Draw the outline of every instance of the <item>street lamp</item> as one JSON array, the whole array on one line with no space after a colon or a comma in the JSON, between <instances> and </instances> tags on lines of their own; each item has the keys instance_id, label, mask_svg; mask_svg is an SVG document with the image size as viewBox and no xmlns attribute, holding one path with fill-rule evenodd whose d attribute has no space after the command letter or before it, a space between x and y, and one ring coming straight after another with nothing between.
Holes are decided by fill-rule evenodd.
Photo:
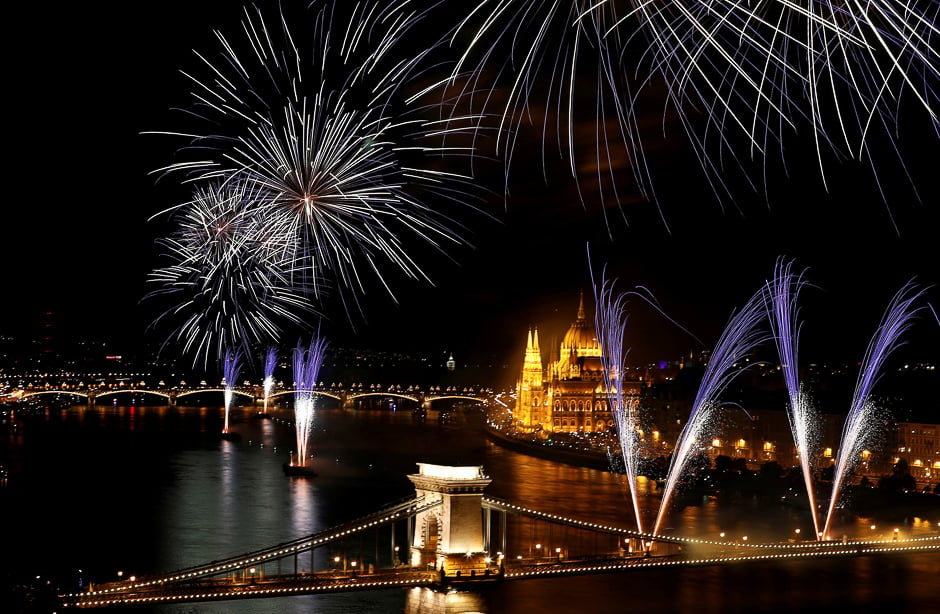
<instances>
[{"instance_id":1,"label":"street lamp","mask_svg":"<svg viewBox=\"0 0 940 614\"><path fill-rule=\"evenodd\" d=\"M540 553L542 545L539 543L537 543L535 547L536 547L536 559L538 560L540 557Z\"/></svg>"}]
</instances>

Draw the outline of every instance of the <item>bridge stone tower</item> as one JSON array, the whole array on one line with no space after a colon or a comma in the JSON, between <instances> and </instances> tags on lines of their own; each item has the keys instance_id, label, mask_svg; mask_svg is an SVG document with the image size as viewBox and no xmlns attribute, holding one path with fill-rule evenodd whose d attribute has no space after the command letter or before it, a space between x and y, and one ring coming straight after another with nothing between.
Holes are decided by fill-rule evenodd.
<instances>
[{"instance_id":1,"label":"bridge stone tower","mask_svg":"<svg viewBox=\"0 0 940 614\"><path fill-rule=\"evenodd\" d=\"M448 575L482 573L486 570L483 528L482 491L492 480L483 474L482 466L444 466L418 462L419 473L407 476L415 486L417 495L429 503L440 500L441 505L419 513L416 517L416 528L411 547L411 564L415 567L433 566Z\"/></svg>"}]
</instances>

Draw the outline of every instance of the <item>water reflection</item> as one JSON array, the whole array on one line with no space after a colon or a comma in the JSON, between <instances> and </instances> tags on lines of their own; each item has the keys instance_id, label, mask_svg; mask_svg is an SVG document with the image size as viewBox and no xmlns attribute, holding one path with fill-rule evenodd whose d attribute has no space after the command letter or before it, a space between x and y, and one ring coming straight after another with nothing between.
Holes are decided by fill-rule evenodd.
<instances>
[{"instance_id":1,"label":"water reflection","mask_svg":"<svg viewBox=\"0 0 940 614\"><path fill-rule=\"evenodd\" d=\"M318 417L318 436L314 439L318 476L312 480L287 478L281 470L294 435L287 421L257 419L253 410L234 414L242 443L220 440L222 408L136 408L136 430L127 429L130 411L109 406L57 412L6 440L31 468L29 487L7 487L0 521L19 528L8 540L9 558L38 573L52 565L113 578L115 568L140 575L170 571L295 539L359 516L415 492L406 475L416 471L415 462L482 465L493 481L486 494L560 515L629 527L634 520L624 476L525 456L490 443L471 425L453 429L434 420L414 421L410 412L322 410ZM382 591L155 607L136 612L225 614L453 613L588 612L592 614L688 611L730 614L830 608L864 610L882 606L894 613L913 612L940 599L940 556L927 554L907 557L765 564L507 582L477 593L440 594L423 589ZM812 527L807 515L791 508L743 503L720 505L708 498L688 501L670 515L674 533L715 537L724 531L728 539L787 539L799 527ZM507 545L507 554L531 556L537 543L549 554L572 536L521 522ZM893 531L894 524L849 516L842 521L846 533L882 536ZM901 532L915 534L937 531L928 520L913 518L898 523ZM639 500L644 514L655 514L660 494L651 483ZM69 514L56 513L51 523L45 509L60 509L62 499L83 501ZM66 467L82 480L45 481ZM296 563L301 569L323 564L306 554ZM614 551L624 546L613 539L599 545ZM94 487L97 498L80 493L78 485Z\"/></svg>"},{"instance_id":2,"label":"water reflection","mask_svg":"<svg viewBox=\"0 0 940 614\"><path fill-rule=\"evenodd\" d=\"M275 426L272 420L268 419L261 419L260 422L261 427L260 430L260 444L266 446L275 446Z\"/></svg>"},{"instance_id":3,"label":"water reflection","mask_svg":"<svg viewBox=\"0 0 940 614\"><path fill-rule=\"evenodd\" d=\"M479 593L467 592L454 592L443 593L424 588L413 588L406 591L405 606L402 610L403 614L463 614L482 613L486 611L483 597Z\"/></svg>"},{"instance_id":4,"label":"water reflection","mask_svg":"<svg viewBox=\"0 0 940 614\"><path fill-rule=\"evenodd\" d=\"M289 516L291 528L294 535L300 536L312 533L318 529L314 514L314 488L307 477L288 479L288 495L289 503L287 512ZM270 513L278 513L273 509Z\"/></svg>"}]
</instances>

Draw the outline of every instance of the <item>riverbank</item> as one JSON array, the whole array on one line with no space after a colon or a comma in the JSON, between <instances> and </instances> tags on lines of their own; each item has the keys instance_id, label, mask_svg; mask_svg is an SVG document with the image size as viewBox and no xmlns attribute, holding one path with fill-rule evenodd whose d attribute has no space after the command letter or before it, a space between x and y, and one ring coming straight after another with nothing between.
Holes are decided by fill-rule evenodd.
<instances>
[{"instance_id":1,"label":"riverbank","mask_svg":"<svg viewBox=\"0 0 940 614\"><path fill-rule=\"evenodd\" d=\"M487 424L483 428L488 439L501 446L521 453L544 459L601 470L611 470L611 460L607 454L573 450L534 441L526 440L509 435Z\"/></svg>"},{"instance_id":2,"label":"riverbank","mask_svg":"<svg viewBox=\"0 0 940 614\"><path fill-rule=\"evenodd\" d=\"M940 494L913 492L889 492L876 488L864 488L857 486L850 486L845 489L845 510L861 518L875 518L901 521L915 517L929 520L932 525L940 522ZM513 436L486 423L483 429L488 439L500 446L519 453L547 460L604 471L617 471L619 453L609 458L606 454L574 450ZM788 489L782 481L764 494L773 494L770 498L791 506L785 495ZM754 489L761 483L751 479L747 493L752 496L759 492ZM731 492L733 485L726 482L724 486Z\"/></svg>"}]
</instances>

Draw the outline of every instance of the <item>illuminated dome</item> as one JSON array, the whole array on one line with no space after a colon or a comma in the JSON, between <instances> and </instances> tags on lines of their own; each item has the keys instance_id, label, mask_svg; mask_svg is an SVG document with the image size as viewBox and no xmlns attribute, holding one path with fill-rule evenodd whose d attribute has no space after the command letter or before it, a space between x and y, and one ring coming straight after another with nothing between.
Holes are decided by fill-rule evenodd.
<instances>
[{"instance_id":1,"label":"illuminated dome","mask_svg":"<svg viewBox=\"0 0 940 614\"><path fill-rule=\"evenodd\" d=\"M583 298L583 294L580 300L577 317L568 330L560 345L557 360L549 367L553 377L562 380L569 380L592 379L602 377L601 350L594 327L585 316Z\"/></svg>"},{"instance_id":2,"label":"illuminated dome","mask_svg":"<svg viewBox=\"0 0 940 614\"><path fill-rule=\"evenodd\" d=\"M562 358L571 357L601 357L601 350L594 326L586 320L584 311L583 294L580 300L576 321L572 323L561 342L560 353Z\"/></svg>"}]
</instances>

